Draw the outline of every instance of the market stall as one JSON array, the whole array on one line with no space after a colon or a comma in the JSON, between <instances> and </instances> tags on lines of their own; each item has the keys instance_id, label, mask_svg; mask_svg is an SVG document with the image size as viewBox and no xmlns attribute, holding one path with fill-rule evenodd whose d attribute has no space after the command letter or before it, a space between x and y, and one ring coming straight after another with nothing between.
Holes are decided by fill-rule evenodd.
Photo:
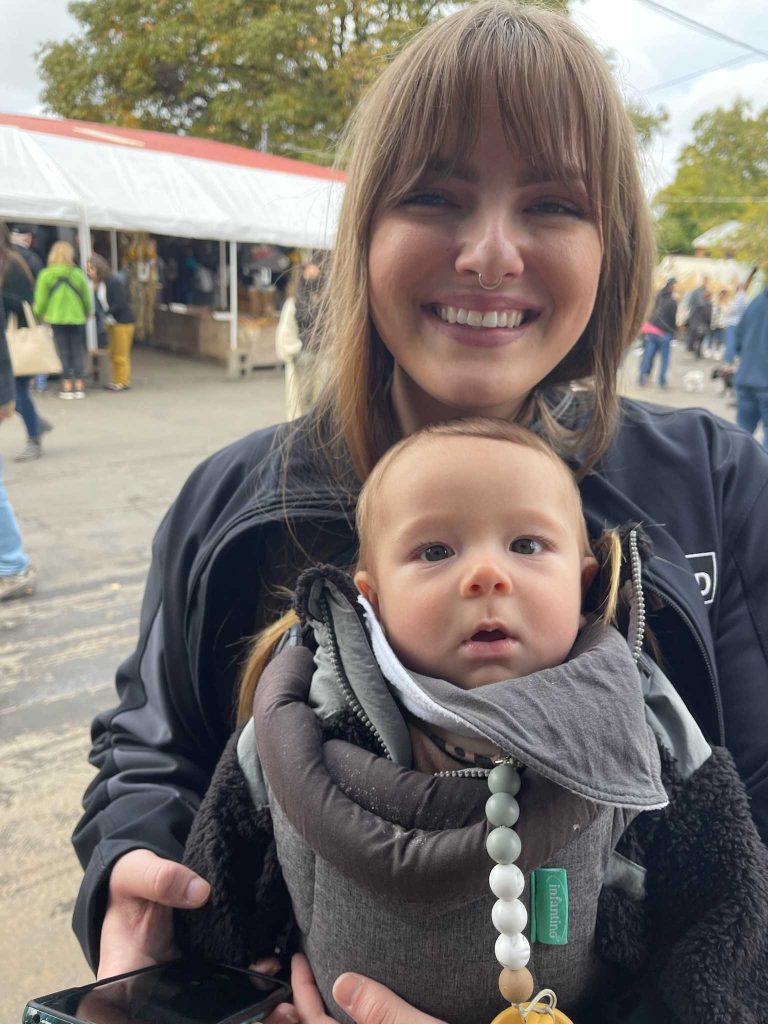
<instances>
[{"instance_id":1,"label":"market stall","mask_svg":"<svg viewBox=\"0 0 768 1024\"><path fill-rule=\"evenodd\" d=\"M208 140L73 121L0 114L0 218L70 225L79 229L81 260L90 252L90 230L97 229L220 241L220 295L228 295L227 311L177 304L159 312L168 316L167 335L191 354L211 356L239 365L238 351L254 345L254 337L265 334L258 325L238 323L237 242L268 243L294 247L325 248L332 246L343 178L339 171ZM188 317L171 327L175 317Z\"/></svg>"}]
</instances>

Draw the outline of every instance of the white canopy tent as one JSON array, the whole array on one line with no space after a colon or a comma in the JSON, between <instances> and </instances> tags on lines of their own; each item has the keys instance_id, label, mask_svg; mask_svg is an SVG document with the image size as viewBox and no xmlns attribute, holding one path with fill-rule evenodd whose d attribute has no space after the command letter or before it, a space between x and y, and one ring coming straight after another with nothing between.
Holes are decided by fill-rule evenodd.
<instances>
[{"instance_id":1,"label":"white canopy tent","mask_svg":"<svg viewBox=\"0 0 768 1024\"><path fill-rule=\"evenodd\" d=\"M337 171L206 140L78 122L0 114L0 218L77 226L83 262L90 253L90 229L141 230L159 234L230 242L229 276L231 303L230 348L237 346L237 289L236 242L257 242L327 249L333 242L344 177Z\"/></svg>"}]
</instances>

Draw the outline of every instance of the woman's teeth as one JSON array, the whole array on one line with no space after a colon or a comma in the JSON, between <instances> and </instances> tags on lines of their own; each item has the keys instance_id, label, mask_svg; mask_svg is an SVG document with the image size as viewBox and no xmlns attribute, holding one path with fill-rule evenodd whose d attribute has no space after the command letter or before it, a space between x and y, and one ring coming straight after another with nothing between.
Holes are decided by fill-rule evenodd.
<instances>
[{"instance_id":1,"label":"woman's teeth","mask_svg":"<svg viewBox=\"0 0 768 1024\"><path fill-rule=\"evenodd\" d=\"M502 311L491 311L485 312L448 306L438 306L437 310L438 314L443 321L451 324L455 323L480 328L514 328L519 327L525 316L524 312L518 310Z\"/></svg>"}]
</instances>

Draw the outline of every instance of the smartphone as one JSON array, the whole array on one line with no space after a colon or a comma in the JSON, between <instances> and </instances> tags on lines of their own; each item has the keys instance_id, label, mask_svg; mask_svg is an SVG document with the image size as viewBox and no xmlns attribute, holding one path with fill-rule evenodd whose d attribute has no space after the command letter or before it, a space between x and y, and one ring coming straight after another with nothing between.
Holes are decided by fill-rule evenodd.
<instances>
[{"instance_id":1,"label":"smartphone","mask_svg":"<svg viewBox=\"0 0 768 1024\"><path fill-rule=\"evenodd\" d=\"M275 1006L291 997L290 985L278 979L248 970L198 960L178 960L128 973L30 1000L25 1009L21 1024L250 1024L264 1019Z\"/></svg>"}]
</instances>

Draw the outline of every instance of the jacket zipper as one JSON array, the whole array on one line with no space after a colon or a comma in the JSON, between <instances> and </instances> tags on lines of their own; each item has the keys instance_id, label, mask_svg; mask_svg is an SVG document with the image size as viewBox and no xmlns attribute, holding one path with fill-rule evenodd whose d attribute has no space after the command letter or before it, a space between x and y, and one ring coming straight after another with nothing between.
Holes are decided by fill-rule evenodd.
<instances>
[{"instance_id":1,"label":"jacket zipper","mask_svg":"<svg viewBox=\"0 0 768 1024\"><path fill-rule=\"evenodd\" d=\"M678 615L694 639L704 662L716 711L720 744L724 743L724 721L722 705L710 657L698 629L683 608L672 598L668 594L652 584L646 578L645 585L649 591L655 594Z\"/></svg>"},{"instance_id":2,"label":"jacket zipper","mask_svg":"<svg viewBox=\"0 0 768 1024\"><path fill-rule=\"evenodd\" d=\"M392 754L355 695L344 673L339 655L331 612L326 595L321 595L320 600L321 617L328 639L328 648L338 685L347 703L353 712L375 739L387 759L392 760Z\"/></svg>"}]
</instances>

